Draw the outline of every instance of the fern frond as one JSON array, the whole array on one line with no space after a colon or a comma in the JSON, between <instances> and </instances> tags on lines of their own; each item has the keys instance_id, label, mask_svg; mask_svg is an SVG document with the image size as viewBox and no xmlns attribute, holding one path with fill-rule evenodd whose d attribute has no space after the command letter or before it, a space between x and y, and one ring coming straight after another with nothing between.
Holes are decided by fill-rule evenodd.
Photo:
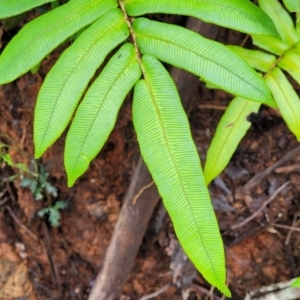
<instances>
[{"instance_id":1,"label":"fern frond","mask_svg":"<svg viewBox=\"0 0 300 300\"><path fill-rule=\"evenodd\" d=\"M279 67L289 73L289 75L293 77L297 82L299 85L300 83L300 51L295 49L289 51L287 51L282 58L278 63L278 67Z\"/></svg>"},{"instance_id":2,"label":"fern frond","mask_svg":"<svg viewBox=\"0 0 300 300\"><path fill-rule=\"evenodd\" d=\"M232 51L241 57L246 61L248 62L250 66L257 70L264 72L265 72L269 71L276 61L276 57L273 55L263 52L259 50L252 50L246 49L240 46L228 45L227 47Z\"/></svg>"},{"instance_id":3,"label":"fern frond","mask_svg":"<svg viewBox=\"0 0 300 300\"><path fill-rule=\"evenodd\" d=\"M287 43L290 46L299 41L300 39L295 29L294 23L290 15L289 14L277 0L258 0L260 8L265 11L273 21L277 30L281 37L283 41Z\"/></svg>"},{"instance_id":4,"label":"fern frond","mask_svg":"<svg viewBox=\"0 0 300 300\"><path fill-rule=\"evenodd\" d=\"M176 234L183 248L191 260L207 280L228 296L230 292L225 284L225 274L224 251L216 219L204 180L197 151L191 136L188 120L184 111L175 85L169 74L158 60L152 56L146 55L141 59L145 70L145 80L140 80L134 89L133 112L133 120L142 155L151 173L161 195L172 220Z\"/></svg>"},{"instance_id":5,"label":"fern frond","mask_svg":"<svg viewBox=\"0 0 300 300\"><path fill-rule=\"evenodd\" d=\"M64 159L66 169L68 176L68 185L71 186L77 178L85 172L88 167L90 162L98 153L106 141L115 124L119 109L124 99L131 89L141 76L141 71L133 45L128 43L122 46L118 52L113 56L105 67L102 72L89 89L78 109L67 136Z\"/></svg>"},{"instance_id":6,"label":"fern frond","mask_svg":"<svg viewBox=\"0 0 300 300\"><path fill-rule=\"evenodd\" d=\"M254 34L269 35L277 37L278 34L272 21L263 11L249 1L231 0L161 0L152 2L147 0L124 0L126 10L130 16L135 17L151 13L156 13L177 14L191 16L198 18L206 22L215 24L250 34Z\"/></svg>"},{"instance_id":7,"label":"fern frond","mask_svg":"<svg viewBox=\"0 0 300 300\"><path fill-rule=\"evenodd\" d=\"M230 93L252 100L265 103L271 106L276 106L264 81L245 61L221 44L207 39L194 32L181 27L149 20L145 18L138 18L133 23L133 28L137 37L137 43L142 53L152 55L163 61L193 73L207 81L216 85Z\"/></svg>"},{"instance_id":8,"label":"fern frond","mask_svg":"<svg viewBox=\"0 0 300 300\"><path fill-rule=\"evenodd\" d=\"M300 140L300 101L299 97L289 81L281 70L276 66L269 74L266 78L266 82L270 89L277 104L282 116L290 130L296 137L299 142Z\"/></svg>"},{"instance_id":9,"label":"fern frond","mask_svg":"<svg viewBox=\"0 0 300 300\"><path fill-rule=\"evenodd\" d=\"M115 8L106 13L95 22L77 38L75 42L62 54L57 62L48 74L39 93L35 110L34 129L35 156L40 157L43 153L60 135L67 125L88 83L98 68L112 49L129 37L129 30L121 10Z\"/></svg>"},{"instance_id":10,"label":"fern frond","mask_svg":"<svg viewBox=\"0 0 300 300\"><path fill-rule=\"evenodd\" d=\"M291 47L285 42L280 39L275 38L267 36L264 36L252 35L252 40L254 45L260 48L269 52L280 56L281 55Z\"/></svg>"},{"instance_id":11,"label":"fern frond","mask_svg":"<svg viewBox=\"0 0 300 300\"><path fill-rule=\"evenodd\" d=\"M261 104L238 97L235 97L230 103L218 124L216 131L208 150L204 170L204 174L207 185L221 173L225 169L242 138L244 137L251 124L247 119L250 114L258 112L259 108Z\"/></svg>"},{"instance_id":12,"label":"fern frond","mask_svg":"<svg viewBox=\"0 0 300 300\"><path fill-rule=\"evenodd\" d=\"M0 19L2 19L14 16L22 13L32 9L32 8L40 6L46 3L48 3L53 1L55 0L21 0L23 1L17 0L0 0Z\"/></svg>"},{"instance_id":13,"label":"fern frond","mask_svg":"<svg viewBox=\"0 0 300 300\"><path fill-rule=\"evenodd\" d=\"M65 40L83 27L89 24L106 12L111 9L117 7L116 0L73 0L43 15L32 21L22 28L19 32L11 41L4 50L0 58L0 85L12 81L28 71L37 64L48 54Z\"/></svg>"},{"instance_id":14,"label":"fern frond","mask_svg":"<svg viewBox=\"0 0 300 300\"><path fill-rule=\"evenodd\" d=\"M283 2L285 6L288 10L290 12L295 12L299 13L300 11L300 0L283 0Z\"/></svg>"}]
</instances>

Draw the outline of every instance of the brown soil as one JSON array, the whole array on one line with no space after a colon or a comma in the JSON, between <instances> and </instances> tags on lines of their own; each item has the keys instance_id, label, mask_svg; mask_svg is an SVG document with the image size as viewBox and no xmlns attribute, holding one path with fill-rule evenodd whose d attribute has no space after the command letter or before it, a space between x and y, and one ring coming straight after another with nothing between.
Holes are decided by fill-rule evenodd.
<instances>
[{"instance_id":1,"label":"brown soil","mask_svg":"<svg viewBox=\"0 0 300 300\"><path fill-rule=\"evenodd\" d=\"M86 172L71 189L67 188L63 161L64 135L50 148L38 163L43 164L50 175L49 182L58 189L58 198L69 201L69 207L61 212L61 227L52 228L45 217L39 218L35 212L48 205L46 200L36 202L29 189L20 187L20 178L7 182L8 177L20 172L4 163L0 167L0 275L0 299L87 299L111 238L121 205L139 156L139 151L131 120L131 103L129 97L120 112L117 124L105 146ZM263 107L259 113L252 118L253 125L235 153L226 171L220 177L228 190L219 183L213 182L210 187L226 249L228 283L233 293L233 299L243 299L247 291L300 276L300 234L284 228L278 228L275 224L295 226L299 218L300 190L300 176L298 172L286 173L273 172L250 191L248 197L238 197L238 191L251 177L265 169L298 145L296 141L276 111ZM12 146L7 150L14 163L24 163L30 167L34 152L32 138L33 114L36 96L45 74L58 56L58 50L44 61L38 74L27 74L16 81L0 88L0 140ZM173 231L170 221L166 218L159 224L161 209L158 208L153 217L129 278L123 289L122 299L138 299L157 290L171 281L170 266L171 259L167 254ZM222 111L216 108L199 108L199 104L206 105L226 106L231 97L222 92L208 90L199 82L199 92L190 117L192 129L200 156L204 160L207 149ZM256 211L274 192L277 188L287 181L291 184L271 202L262 213L244 226L233 230L231 226L239 223ZM205 291L209 290L209 286L199 274L194 280L189 299L206 299ZM156 299L182 299L181 289L173 285ZM237 44L241 42L242 36L222 31L218 39ZM299 164L299 158L289 161L288 165Z\"/></svg>"}]
</instances>

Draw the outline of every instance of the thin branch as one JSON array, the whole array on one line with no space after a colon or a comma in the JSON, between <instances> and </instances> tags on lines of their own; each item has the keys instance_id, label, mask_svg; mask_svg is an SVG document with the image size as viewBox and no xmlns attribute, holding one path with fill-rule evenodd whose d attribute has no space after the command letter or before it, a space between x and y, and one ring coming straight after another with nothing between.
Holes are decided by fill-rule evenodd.
<instances>
[{"instance_id":1,"label":"thin branch","mask_svg":"<svg viewBox=\"0 0 300 300\"><path fill-rule=\"evenodd\" d=\"M137 200L142 194L145 190L151 187L154 183L154 181L151 182L140 189L139 191L133 199L132 204L133 205L135 205L137 201Z\"/></svg>"},{"instance_id":2,"label":"thin branch","mask_svg":"<svg viewBox=\"0 0 300 300\"><path fill-rule=\"evenodd\" d=\"M17 217L9 206L5 206L5 208L9 213L16 223L36 241L38 241L38 240L37 236L24 225Z\"/></svg>"},{"instance_id":3,"label":"thin branch","mask_svg":"<svg viewBox=\"0 0 300 300\"><path fill-rule=\"evenodd\" d=\"M152 299L158 296L166 291L170 288L172 284L170 283L167 284L155 292L152 293L142 297L142 298L139 299L141 300L147 300Z\"/></svg>"},{"instance_id":4,"label":"thin branch","mask_svg":"<svg viewBox=\"0 0 300 300\"><path fill-rule=\"evenodd\" d=\"M275 191L273 195L260 207L257 211L240 223L232 226L231 225L231 229L235 229L243 226L252 220L256 217L264 210L266 206L272 202L280 192L286 188L289 184L291 182L287 181Z\"/></svg>"},{"instance_id":5,"label":"thin branch","mask_svg":"<svg viewBox=\"0 0 300 300\"><path fill-rule=\"evenodd\" d=\"M291 226L283 225L279 224L275 224L271 223L270 225L274 227L285 229L293 231L300 232L300 228Z\"/></svg>"}]
</instances>

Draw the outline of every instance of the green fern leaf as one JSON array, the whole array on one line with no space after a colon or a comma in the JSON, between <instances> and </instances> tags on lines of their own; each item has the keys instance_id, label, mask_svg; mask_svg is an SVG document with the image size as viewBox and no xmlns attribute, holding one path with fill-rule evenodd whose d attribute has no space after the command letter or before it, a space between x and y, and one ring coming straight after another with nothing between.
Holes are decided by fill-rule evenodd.
<instances>
[{"instance_id":1,"label":"green fern leaf","mask_svg":"<svg viewBox=\"0 0 300 300\"><path fill-rule=\"evenodd\" d=\"M269 74L265 79L267 84L272 92L274 98L278 106L283 118L291 131L296 137L299 142L300 140L300 101L299 97L286 77L282 71L276 66Z\"/></svg>"},{"instance_id":2,"label":"green fern leaf","mask_svg":"<svg viewBox=\"0 0 300 300\"><path fill-rule=\"evenodd\" d=\"M295 49L293 50L287 51L282 58L278 63L278 67L279 67L287 72L296 80L299 85L300 83L300 55L299 50Z\"/></svg>"},{"instance_id":3,"label":"green fern leaf","mask_svg":"<svg viewBox=\"0 0 300 300\"><path fill-rule=\"evenodd\" d=\"M267 36L264 36L252 35L253 44L258 47L267 51L275 54L280 56L286 51L291 47L286 43L280 39L275 38Z\"/></svg>"},{"instance_id":4,"label":"green fern leaf","mask_svg":"<svg viewBox=\"0 0 300 300\"><path fill-rule=\"evenodd\" d=\"M23 1L17 0L0 0L0 19L2 19L17 15L32 9L32 8L40 6L46 3L48 3L53 1L55 0L21 0Z\"/></svg>"},{"instance_id":5,"label":"green fern leaf","mask_svg":"<svg viewBox=\"0 0 300 300\"><path fill-rule=\"evenodd\" d=\"M223 171L229 162L234 152L241 140L245 135L251 124L246 118L252 113L258 112L259 108L261 104L238 97L235 97L230 103L224 114L219 122L214 136L208 150L204 170L204 174L207 185Z\"/></svg>"},{"instance_id":6,"label":"green fern leaf","mask_svg":"<svg viewBox=\"0 0 300 300\"><path fill-rule=\"evenodd\" d=\"M241 57L246 61L248 62L250 66L257 70L264 72L266 72L270 70L274 65L276 61L276 57L273 55L257 50L250 50L239 46L229 45L228 48L235 53Z\"/></svg>"},{"instance_id":7,"label":"green fern leaf","mask_svg":"<svg viewBox=\"0 0 300 300\"><path fill-rule=\"evenodd\" d=\"M119 44L129 37L129 30L121 10L116 8L111 10L102 16L77 38L75 42L63 53L57 62L48 74L39 93L35 110L34 127L35 156L40 157L43 153L60 135L67 125L88 83L107 55Z\"/></svg>"},{"instance_id":8,"label":"green fern leaf","mask_svg":"<svg viewBox=\"0 0 300 300\"><path fill-rule=\"evenodd\" d=\"M141 153L151 173L173 222L175 231L183 248L193 263L208 281L222 291L225 295L229 296L230 292L225 284L225 272L224 251L216 219L204 180L197 151L191 136L188 119L182 107L176 87L169 74L158 60L152 56L146 55L141 59L145 70L145 80L140 80L135 87L133 105L133 120L136 131Z\"/></svg>"},{"instance_id":9,"label":"green fern leaf","mask_svg":"<svg viewBox=\"0 0 300 300\"><path fill-rule=\"evenodd\" d=\"M152 2L147 0L124 0L125 4L126 10L130 16L139 16L150 13L155 13L178 14L196 17L206 22L215 24L233 29L250 34L256 34L269 35L277 37L278 34L272 21L263 11L249 1L231 0L191 0L187 1L179 0L161 0Z\"/></svg>"},{"instance_id":10,"label":"green fern leaf","mask_svg":"<svg viewBox=\"0 0 300 300\"><path fill-rule=\"evenodd\" d=\"M289 14L277 0L259 0L259 6L270 16L274 23L276 28L282 39L284 41L290 46L299 41L300 39L295 29L294 23L290 15Z\"/></svg>"},{"instance_id":11,"label":"green fern leaf","mask_svg":"<svg viewBox=\"0 0 300 300\"><path fill-rule=\"evenodd\" d=\"M4 50L0 58L0 85L12 81L28 71L36 65L48 54L65 40L83 27L91 23L100 16L109 10L117 6L116 0L73 0L68 3L53 10L43 15L32 21L22 28L18 34L14 37Z\"/></svg>"},{"instance_id":12,"label":"green fern leaf","mask_svg":"<svg viewBox=\"0 0 300 300\"><path fill-rule=\"evenodd\" d=\"M295 12L299 13L300 11L300 0L283 0L283 2L285 6L289 11L290 12Z\"/></svg>"},{"instance_id":13,"label":"green fern leaf","mask_svg":"<svg viewBox=\"0 0 300 300\"><path fill-rule=\"evenodd\" d=\"M142 53L152 55L163 61L186 70L203 78L203 80L211 83L233 94L252 100L265 103L271 106L276 106L267 87L263 80L245 61L221 44L204 38L196 33L181 27L149 20L145 18L138 18L133 23L133 28L137 36L137 43Z\"/></svg>"},{"instance_id":14,"label":"green fern leaf","mask_svg":"<svg viewBox=\"0 0 300 300\"><path fill-rule=\"evenodd\" d=\"M115 124L119 109L124 99L131 89L141 76L141 71L134 48L132 44L125 44L110 60L100 75L89 89L78 109L67 136L65 151L65 165L68 176L68 185L71 186L77 178L85 172L88 167L90 162L98 153L106 141Z\"/></svg>"}]
</instances>

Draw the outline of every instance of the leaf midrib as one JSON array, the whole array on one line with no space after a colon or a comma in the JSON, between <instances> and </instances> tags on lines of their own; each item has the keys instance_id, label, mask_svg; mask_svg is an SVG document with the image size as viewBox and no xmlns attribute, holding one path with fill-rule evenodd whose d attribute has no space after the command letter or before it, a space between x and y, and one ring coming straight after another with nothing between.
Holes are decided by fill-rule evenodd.
<instances>
[{"instance_id":1,"label":"leaf midrib","mask_svg":"<svg viewBox=\"0 0 300 300\"><path fill-rule=\"evenodd\" d=\"M91 50L99 41L101 39L112 30L116 28L124 22L124 21L123 17L121 20L112 27L110 27L100 36L95 40L93 44L92 43L88 49L75 66L71 68L69 74L63 82L60 89L55 101L52 109L51 112L49 120L47 123L47 127L45 128L48 128L52 120L54 114L57 108L57 103L59 98L60 98L63 91L66 83L72 75L74 71L81 63L84 60ZM43 145L44 143L45 138L47 134L47 132L44 132L42 140L40 144Z\"/></svg>"},{"instance_id":2,"label":"leaf midrib","mask_svg":"<svg viewBox=\"0 0 300 300\"><path fill-rule=\"evenodd\" d=\"M180 174L179 169L179 168L176 161L173 157L173 153L168 141L164 123L159 112L158 106L155 100L155 96L154 93L151 88L151 84L148 79L145 75L145 81L148 88L149 94L151 98L161 129L165 143L165 148L170 153L169 157L170 157L175 168L177 177L180 184L181 189L188 204L188 208L192 217L194 225L194 229L195 227L201 242L201 243L212 268L216 278L218 279L219 283L221 283L222 284L215 269L211 259L206 249L205 244L202 237L199 229L197 225L197 222L195 216L191 207L191 203L188 197L184 186L182 182L181 177L177 174Z\"/></svg>"},{"instance_id":3,"label":"leaf midrib","mask_svg":"<svg viewBox=\"0 0 300 300\"><path fill-rule=\"evenodd\" d=\"M219 151L218 151L217 155L214 155L218 158L215 160L214 159L214 164L212 165L211 170L213 170L214 169L216 164L218 163L221 158L221 156L219 154L223 148L224 146L227 142L229 138L229 137L234 129L235 129L235 125L238 124L243 112L243 111L248 104L249 103L245 103L239 113L236 119L237 120L233 126L231 126L229 131L227 131L227 134L224 140L221 145L221 147L219 147ZM245 100L247 100L246 98Z\"/></svg>"},{"instance_id":4,"label":"leaf midrib","mask_svg":"<svg viewBox=\"0 0 300 300\"><path fill-rule=\"evenodd\" d=\"M251 20L256 22L257 20L256 18L251 15L253 14L246 14L245 11L237 9L235 7L233 8L229 6L223 4L217 1L211 0L210 1L210 3L207 3L207 1L201 1L197 1L197 3L199 2L199 5L210 5L213 1L213 5L214 4L218 6L226 8L226 9L236 11L236 12L248 17L248 18L252 19ZM136 0L124 0L125 5L133 2ZM180 0L182 1L184 0Z\"/></svg>"},{"instance_id":5,"label":"leaf midrib","mask_svg":"<svg viewBox=\"0 0 300 300\"><path fill-rule=\"evenodd\" d=\"M92 127L93 127L98 115L100 111L104 105L109 94L110 94L112 86L116 85L115 84L124 73L130 66L132 64L136 61L136 58L134 56L130 61L122 70L115 79L115 80L111 82L111 84L105 93L103 97L103 100L97 111L96 115L89 127L87 131L88 132L90 132ZM86 134L84 139L81 145L79 153L76 158L76 162L74 165L76 166L78 161L81 156L81 153L82 151L87 138L88 138L88 134ZM75 167L74 169L76 169Z\"/></svg>"},{"instance_id":6,"label":"leaf midrib","mask_svg":"<svg viewBox=\"0 0 300 300\"><path fill-rule=\"evenodd\" d=\"M91 4L84 7L85 8L80 9L75 12L71 13L68 17L64 18L62 18L62 22L55 23L55 25L54 26L50 26L48 27L40 33L39 34L33 41L31 39L29 46L25 46L23 47L27 49L26 51L28 51L37 44L36 42L42 35L44 39L46 35L50 33L58 27L63 26L61 25L69 21L69 19L78 14L79 15L94 6L96 6L100 4L95 0L95 3L91 3ZM21 51L19 55L18 55L14 58L14 62L11 64L16 64L20 57L24 55L25 54ZM30 26L36 20L38 20L38 18L29 23ZM10 63L7 68L4 71L8 69L8 68L12 68ZM49 28L50 27L50 30L48 30ZM49 50L52 51L52 50L53 49Z\"/></svg>"},{"instance_id":7,"label":"leaf midrib","mask_svg":"<svg viewBox=\"0 0 300 300\"><path fill-rule=\"evenodd\" d=\"M278 84L278 82L276 78L276 74L275 76L274 72L271 72L268 76L272 78L276 83L281 93L285 100L285 103L287 103L290 109L290 110L292 113L296 122L294 122L298 125L296 125L299 130L300 127L300 120L295 114L295 112L290 102L288 101L289 97L287 97L282 88L280 84Z\"/></svg>"},{"instance_id":8,"label":"leaf midrib","mask_svg":"<svg viewBox=\"0 0 300 300\"><path fill-rule=\"evenodd\" d=\"M176 43L169 40L165 40L156 36L152 36L148 34L139 34L141 33L137 34L137 38L141 37L145 37L151 40L151 38L155 39L167 44L171 44L175 47L181 48L185 51L190 52L200 57L204 60L208 60L209 62L218 66L225 70L236 77L240 79L244 82L249 86L249 85L261 95L264 95L266 99L267 98L265 94L256 87L256 85L253 85L247 81L242 78L244 77L238 76L240 75L234 73L229 69L223 65L211 59L209 58L211 57L206 57L195 51L182 45ZM231 93L227 88L223 88L223 86L221 86L222 89ZM264 103L267 103L267 101L264 101ZM205 77L203 76L202 76L203 78Z\"/></svg>"}]
</instances>

